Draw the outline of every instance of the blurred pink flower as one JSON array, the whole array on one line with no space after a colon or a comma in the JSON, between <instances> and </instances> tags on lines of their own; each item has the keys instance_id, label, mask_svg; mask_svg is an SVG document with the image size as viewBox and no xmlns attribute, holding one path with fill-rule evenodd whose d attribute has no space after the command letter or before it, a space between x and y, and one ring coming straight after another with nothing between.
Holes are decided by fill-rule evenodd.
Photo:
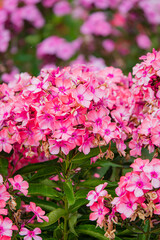
<instances>
[{"instance_id":1,"label":"blurred pink flower","mask_svg":"<svg viewBox=\"0 0 160 240\"><path fill-rule=\"evenodd\" d=\"M69 14L70 14L71 10L71 8L69 2L62 0L63 1L59 1L56 3L55 4L53 8L53 12L58 16L63 16Z\"/></svg>"},{"instance_id":2,"label":"blurred pink flower","mask_svg":"<svg viewBox=\"0 0 160 240\"><path fill-rule=\"evenodd\" d=\"M137 43L140 48L145 49L149 49L151 46L151 42L149 38L146 34L139 34L136 38Z\"/></svg>"}]
</instances>

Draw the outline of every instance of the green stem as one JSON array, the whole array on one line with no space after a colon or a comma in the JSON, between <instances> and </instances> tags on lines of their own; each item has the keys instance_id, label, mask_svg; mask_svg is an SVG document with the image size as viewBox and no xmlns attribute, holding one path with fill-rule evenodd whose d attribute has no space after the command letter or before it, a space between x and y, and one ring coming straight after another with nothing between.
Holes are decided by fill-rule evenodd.
<instances>
[{"instance_id":1,"label":"green stem","mask_svg":"<svg viewBox=\"0 0 160 240\"><path fill-rule=\"evenodd\" d=\"M150 224L149 220L147 220L143 229L144 230L144 234L139 234L138 236L138 240L150 240L151 233L150 232Z\"/></svg>"},{"instance_id":2,"label":"green stem","mask_svg":"<svg viewBox=\"0 0 160 240\"><path fill-rule=\"evenodd\" d=\"M66 214L64 218L64 240L67 240L68 238L68 203L66 197L65 200L65 210Z\"/></svg>"},{"instance_id":3,"label":"green stem","mask_svg":"<svg viewBox=\"0 0 160 240\"><path fill-rule=\"evenodd\" d=\"M64 203L65 205L65 209L64 224L64 238L62 239L67 240L68 238L68 215L69 217L68 208L68 201L66 195L65 197ZM65 161L65 175L64 173L65 181L69 180L68 179L68 168L70 163L69 160L69 155L67 155Z\"/></svg>"}]
</instances>

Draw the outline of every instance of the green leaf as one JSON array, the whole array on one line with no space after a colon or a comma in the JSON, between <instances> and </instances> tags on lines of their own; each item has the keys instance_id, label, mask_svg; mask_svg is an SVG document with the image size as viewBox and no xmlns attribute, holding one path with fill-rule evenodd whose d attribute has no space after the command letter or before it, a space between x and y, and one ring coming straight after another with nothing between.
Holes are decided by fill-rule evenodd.
<instances>
[{"instance_id":1,"label":"green leaf","mask_svg":"<svg viewBox=\"0 0 160 240\"><path fill-rule=\"evenodd\" d=\"M97 229L94 225L90 225L86 224L87 225L81 225L76 228L76 232L83 234L85 234L100 240L107 240L107 239L104 235L105 233L102 229L98 228Z\"/></svg>"},{"instance_id":2,"label":"green leaf","mask_svg":"<svg viewBox=\"0 0 160 240\"><path fill-rule=\"evenodd\" d=\"M103 183L107 182L108 184L105 189L107 190L107 188L116 188L118 184L116 183L118 182L109 182L108 180L106 181L107 180L94 179L90 179L83 182L81 182L80 181L79 186L85 186L89 188L93 188L99 185L99 184L103 184Z\"/></svg>"},{"instance_id":3,"label":"green leaf","mask_svg":"<svg viewBox=\"0 0 160 240\"><path fill-rule=\"evenodd\" d=\"M57 221L59 221L57 220L65 215L65 210L61 208L58 208L52 211L47 215L49 219L49 222L38 223L34 224L30 224L30 226L42 228L47 227L51 225Z\"/></svg>"},{"instance_id":4,"label":"green leaf","mask_svg":"<svg viewBox=\"0 0 160 240\"><path fill-rule=\"evenodd\" d=\"M100 151L99 147L95 148L92 148L89 154L85 155L84 153L80 152L77 153L72 159L73 163L78 162L76 163L80 162L84 162L82 160L90 159L91 158L98 155L100 152ZM101 151L104 152L108 149L108 145L106 146L101 147Z\"/></svg>"},{"instance_id":5,"label":"green leaf","mask_svg":"<svg viewBox=\"0 0 160 240\"><path fill-rule=\"evenodd\" d=\"M7 176L8 174L8 160L5 158L0 158L0 174L4 175L2 176Z\"/></svg>"},{"instance_id":6,"label":"green leaf","mask_svg":"<svg viewBox=\"0 0 160 240\"><path fill-rule=\"evenodd\" d=\"M61 197L61 193L57 191L51 187L50 186L39 183L31 183L30 182L29 187L28 195L37 195L53 198L53 199Z\"/></svg>"},{"instance_id":7,"label":"green leaf","mask_svg":"<svg viewBox=\"0 0 160 240\"><path fill-rule=\"evenodd\" d=\"M72 213L76 211L82 206L87 204L88 202L88 200L86 199L79 199L77 200L76 200L74 204L69 208L69 212L73 212Z\"/></svg>"},{"instance_id":8,"label":"green leaf","mask_svg":"<svg viewBox=\"0 0 160 240\"><path fill-rule=\"evenodd\" d=\"M75 202L74 194L73 190L72 183L71 181L67 181L63 183L63 187L65 195L66 195L69 206L73 205Z\"/></svg>"},{"instance_id":9,"label":"green leaf","mask_svg":"<svg viewBox=\"0 0 160 240\"><path fill-rule=\"evenodd\" d=\"M53 159L55 160L51 160L44 162L32 164L30 164L20 169L14 173L14 175L21 174L31 173L43 168L47 167L48 166L53 167L51 166L55 167L53 166L57 165L57 159Z\"/></svg>"},{"instance_id":10,"label":"green leaf","mask_svg":"<svg viewBox=\"0 0 160 240\"><path fill-rule=\"evenodd\" d=\"M57 166L49 166L41 169L29 179L29 182L34 181L38 179L42 180L43 179L47 178L55 174L57 174L58 170L59 169L55 167Z\"/></svg>"},{"instance_id":11,"label":"green leaf","mask_svg":"<svg viewBox=\"0 0 160 240\"><path fill-rule=\"evenodd\" d=\"M78 237L78 236L74 228L74 226L75 226L77 222L78 214L76 213L69 216L69 226L70 230L74 235Z\"/></svg>"},{"instance_id":12,"label":"green leaf","mask_svg":"<svg viewBox=\"0 0 160 240\"><path fill-rule=\"evenodd\" d=\"M147 159L152 160L155 153L156 152L149 153L148 149L146 148L142 148L141 155L142 160L143 159Z\"/></svg>"},{"instance_id":13,"label":"green leaf","mask_svg":"<svg viewBox=\"0 0 160 240\"><path fill-rule=\"evenodd\" d=\"M78 190L75 194L75 198L78 199L85 199L87 197L88 191L89 190L84 189L86 190Z\"/></svg>"}]
</instances>

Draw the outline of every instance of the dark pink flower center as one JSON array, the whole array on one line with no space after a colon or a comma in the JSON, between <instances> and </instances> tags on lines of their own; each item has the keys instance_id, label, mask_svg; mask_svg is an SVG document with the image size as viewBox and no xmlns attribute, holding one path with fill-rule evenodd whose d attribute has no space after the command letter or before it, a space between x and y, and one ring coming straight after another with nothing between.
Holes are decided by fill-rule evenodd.
<instances>
[{"instance_id":1,"label":"dark pink flower center","mask_svg":"<svg viewBox=\"0 0 160 240\"><path fill-rule=\"evenodd\" d=\"M138 181L136 184L136 185L138 188L142 188L144 184L143 183L142 181Z\"/></svg>"},{"instance_id":2,"label":"dark pink flower center","mask_svg":"<svg viewBox=\"0 0 160 240\"><path fill-rule=\"evenodd\" d=\"M59 87L59 91L61 92L65 92L65 90L66 90L64 86L60 86L62 87Z\"/></svg>"},{"instance_id":3,"label":"dark pink flower center","mask_svg":"<svg viewBox=\"0 0 160 240\"><path fill-rule=\"evenodd\" d=\"M108 129L105 130L105 135L110 135L111 131Z\"/></svg>"},{"instance_id":4,"label":"dark pink flower center","mask_svg":"<svg viewBox=\"0 0 160 240\"><path fill-rule=\"evenodd\" d=\"M127 207L131 208L133 204L131 203L133 202L128 202L127 205Z\"/></svg>"},{"instance_id":5,"label":"dark pink flower center","mask_svg":"<svg viewBox=\"0 0 160 240\"><path fill-rule=\"evenodd\" d=\"M66 133L67 132L67 128L66 127L62 127L61 130L62 133Z\"/></svg>"},{"instance_id":6,"label":"dark pink flower center","mask_svg":"<svg viewBox=\"0 0 160 240\"><path fill-rule=\"evenodd\" d=\"M83 95L79 95L77 96L80 101L83 101L84 99Z\"/></svg>"},{"instance_id":7,"label":"dark pink flower center","mask_svg":"<svg viewBox=\"0 0 160 240\"><path fill-rule=\"evenodd\" d=\"M115 76L113 74L109 74L107 75L109 78L113 78Z\"/></svg>"},{"instance_id":8,"label":"dark pink flower center","mask_svg":"<svg viewBox=\"0 0 160 240\"><path fill-rule=\"evenodd\" d=\"M158 174L154 171L155 172L151 172L151 177L156 178L158 177Z\"/></svg>"},{"instance_id":9,"label":"dark pink flower center","mask_svg":"<svg viewBox=\"0 0 160 240\"><path fill-rule=\"evenodd\" d=\"M19 183L15 183L15 186L17 189L21 189L21 185Z\"/></svg>"},{"instance_id":10,"label":"dark pink flower center","mask_svg":"<svg viewBox=\"0 0 160 240\"><path fill-rule=\"evenodd\" d=\"M98 120L97 118L95 122L96 124L97 125L101 125L102 123L102 121L99 117Z\"/></svg>"},{"instance_id":11,"label":"dark pink flower center","mask_svg":"<svg viewBox=\"0 0 160 240\"><path fill-rule=\"evenodd\" d=\"M103 209L99 208L101 209L98 209L98 215L102 215L103 213Z\"/></svg>"}]
</instances>

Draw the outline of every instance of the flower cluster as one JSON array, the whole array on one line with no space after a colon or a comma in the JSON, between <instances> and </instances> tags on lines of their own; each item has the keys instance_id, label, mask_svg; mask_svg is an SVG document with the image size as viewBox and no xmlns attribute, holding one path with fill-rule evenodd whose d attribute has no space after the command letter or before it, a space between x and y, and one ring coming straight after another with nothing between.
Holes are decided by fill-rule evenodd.
<instances>
[{"instance_id":1,"label":"flower cluster","mask_svg":"<svg viewBox=\"0 0 160 240\"><path fill-rule=\"evenodd\" d=\"M99 71L92 68L91 69L83 65L80 65L72 67L68 67L61 70L43 70L38 77L32 77L27 74L20 74L13 84L8 86L4 84L0 86L1 95L0 140L0 151L4 151L10 153L13 148L14 152L10 159L10 163L16 167L20 167L28 161L33 163L36 161L42 161L43 157L54 158L51 156L60 152L66 155L76 147L85 154L89 153L91 148L108 144L113 140L116 144L118 151L125 155L126 146L124 142L130 135L131 129L129 126L130 120L134 107L134 99L128 87L129 78L125 77L120 69L109 67ZM20 151L24 157L19 159Z\"/></svg>"},{"instance_id":2,"label":"flower cluster","mask_svg":"<svg viewBox=\"0 0 160 240\"><path fill-rule=\"evenodd\" d=\"M22 176L21 175L17 175L13 178L8 178L8 181L3 181L3 178L1 174L0 177L0 239L5 239L10 240L12 236L18 233L18 230L20 235L26 235L25 240L31 240L32 238L36 240L37 239L41 240L42 238L41 237L37 238L36 239L36 235L41 233L41 230L38 228L36 228L32 231L30 231L26 228L24 226L31 222L37 217L37 221L39 222L48 221L48 217L43 215L46 213L39 207L36 204L32 202L31 201L29 205L25 205L21 204L20 208L17 209L17 206L16 197L20 194L27 196L29 186L27 181L23 180ZM28 213L28 212L32 214L31 218L27 219L23 219L23 214L21 213ZM13 231L17 231L17 233L13 233ZM26 211L23 210L26 208Z\"/></svg>"},{"instance_id":3,"label":"flower cluster","mask_svg":"<svg viewBox=\"0 0 160 240\"><path fill-rule=\"evenodd\" d=\"M131 89L134 95L136 102L136 106L135 111L133 114L133 119L135 116L135 122L137 122L137 128L133 132L133 139L128 146L132 149L131 155L135 156L137 151L137 155L141 155L141 149L148 144L149 152L153 152L155 150L155 146L160 147L159 135L160 133L160 110L159 112L160 98L160 53L153 49L153 53L147 53L147 55L139 58L143 60L140 64L136 64L136 65L133 69L133 73L135 76ZM137 115L137 109L139 110Z\"/></svg>"},{"instance_id":4,"label":"flower cluster","mask_svg":"<svg viewBox=\"0 0 160 240\"><path fill-rule=\"evenodd\" d=\"M107 183L97 186L95 190L88 193L87 198L90 201L88 205L93 213L90 214L90 220L93 221L97 219L97 223L100 227L108 225L108 229L106 233L106 236L113 240L114 236L113 223L116 223L121 220L130 219L131 222L136 219L140 219L144 220L148 219L153 220L155 215L160 215L160 159L154 158L150 161L147 159L143 160L137 157L131 165L133 171L128 173L124 176L121 177L118 186L115 190L118 197L115 197L113 200L104 188L107 186Z\"/></svg>"},{"instance_id":5,"label":"flower cluster","mask_svg":"<svg viewBox=\"0 0 160 240\"><path fill-rule=\"evenodd\" d=\"M132 79L130 74L127 78L119 68L107 67L102 70L90 66L82 65L75 65L71 67L66 67L62 69L43 69L38 77L32 77L26 73L17 75L14 81L8 85L4 84L0 86L1 97L0 104L1 109L0 118L0 150L9 153L14 152L9 159L10 167L20 168L30 162L33 163L53 159L59 153L67 155L72 149L77 149L85 154L89 153L91 148L104 146L110 144L106 153L99 152L102 157L113 156L110 147L112 141L115 145L119 153L125 156L129 146L131 156L141 156L141 151L142 147L148 147L150 153L159 147L160 117L159 106L160 102L159 97L159 78L158 74L159 58L160 53L153 50L153 53L149 53L142 57L144 61L134 67L135 79ZM20 152L22 157L19 159Z\"/></svg>"}]
</instances>

